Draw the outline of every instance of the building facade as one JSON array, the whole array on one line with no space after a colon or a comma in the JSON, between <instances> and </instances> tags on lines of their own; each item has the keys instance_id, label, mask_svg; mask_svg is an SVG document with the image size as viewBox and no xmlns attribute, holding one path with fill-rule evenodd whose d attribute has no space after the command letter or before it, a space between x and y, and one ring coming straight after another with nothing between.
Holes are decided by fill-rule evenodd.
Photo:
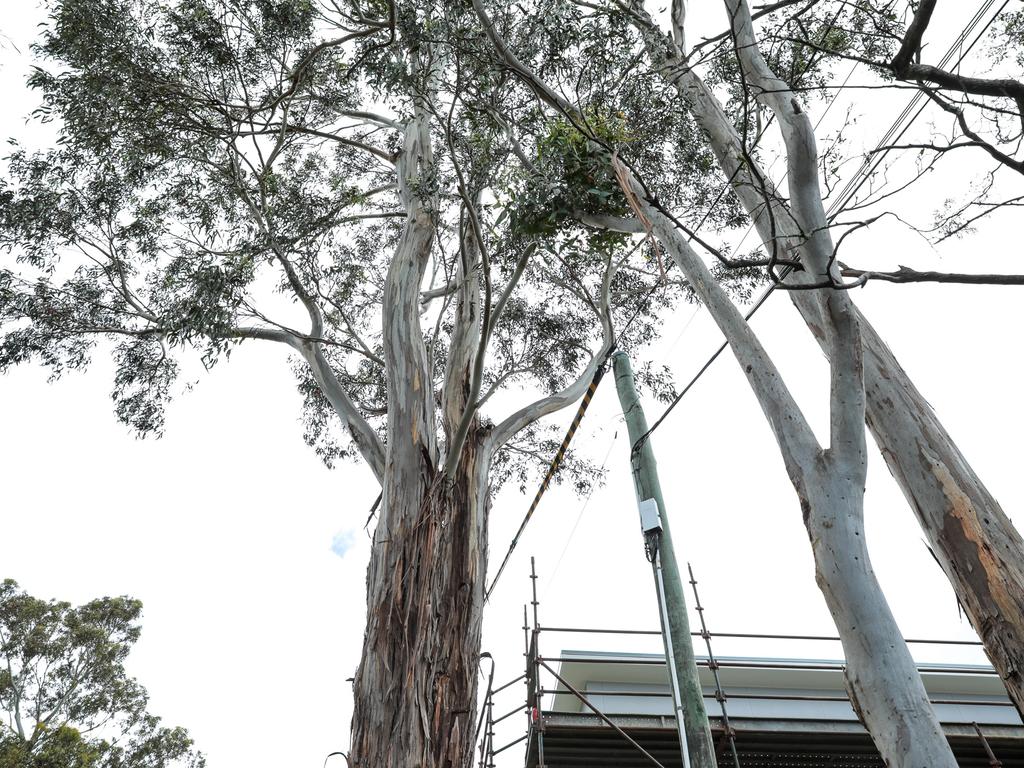
<instances>
[{"instance_id":1,"label":"building facade","mask_svg":"<svg viewBox=\"0 0 1024 768\"><path fill-rule=\"evenodd\" d=\"M528 678L534 703L530 706L526 753L526 768L651 768L680 768L682 762L663 655L565 651L558 658L542 658ZM721 768L784 768L883 768L884 764L851 706L845 689L842 661L813 659L717 658L717 683L707 657L699 660L700 674ZM926 689L962 768L1024 768L1024 724L993 669L982 665L931 665L919 666Z\"/></svg>"}]
</instances>

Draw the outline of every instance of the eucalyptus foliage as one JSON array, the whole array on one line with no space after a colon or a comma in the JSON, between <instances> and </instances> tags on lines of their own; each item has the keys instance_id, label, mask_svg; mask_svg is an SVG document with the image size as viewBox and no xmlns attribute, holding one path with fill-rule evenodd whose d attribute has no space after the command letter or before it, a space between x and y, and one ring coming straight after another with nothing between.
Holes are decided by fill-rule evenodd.
<instances>
[{"instance_id":1,"label":"eucalyptus foliage","mask_svg":"<svg viewBox=\"0 0 1024 768\"><path fill-rule=\"evenodd\" d=\"M38 65L28 84L40 95L36 119L56 125L58 145L39 152L15 148L0 188L0 245L9 256L0 271L0 370L34 360L58 375L86 367L98 349L117 366L112 394L118 417L140 435L163 433L166 405L181 389L182 355L193 351L208 368L226 357L238 343L284 335L318 343L333 374L373 429L384 435L387 373L381 356L381 288L403 224L392 166L401 148L400 127L427 82L414 63L417 47L432 41L435 158L416 184L439 228L423 316L439 388L453 328L451 292L443 292L458 269L464 202L457 191L458 173L481 202L479 214L490 235L490 280L496 289L508 281L525 246L538 248L495 326L484 375L484 391L550 391L564 386L596 350L601 330L591 308L606 262L622 262L612 284L613 304L627 349L656 337L658 307L688 293L679 281L665 281L649 248L630 254L635 238L583 227L577 219L584 214L631 215L614 177L588 159L571 126L544 113L524 86L496 70L470 16L457 7L341 5L330 11L307 0L56 0L34 51ZM608 46L624 28L621 20L584 20L573 5L555 1L520 34L548 70L568 72L584 59L593 62L577 91L622 154L650 169L666 202L718 195L712 158L680 104L652 75L619 78L631 46ZM353 451L309 365L295 357L307 439L328 464ZM742 217L730 195L711 213L715 224L736 224ZM324 326L311 335L294 307L314 303ZM664 372L652 371L645 381L668 395ZM585 464L568 463L580 482L590 471Z\"/></svg>"},{"instance_id":2,"label":"eucalyptus foliage","mask_svg":"<svg viewBox=\"0 0 1024 768\"><path fill-rule=\"evenodd\" d=\"M211 368L240 344L274 343L291 352L307 440L327 464L358 453L384 488L367 581L367 630L354 690L352 766L461 766L472 748L491 492L508 481L525 489L555 453L560 428L549 416L575 403L616 346L642 359L660 333L666 305L712 296L718 313L737 313L719 283L746 299L776 263L777 229L761 234L772 258L736 256L726 244L738 228L784 211L790 203L766 188L761 137L782 108L751 90L749 78L769 66L810 100L827 97L831 70L818 48L853 44L824 5L768 18L764 63L742 63L758 43L738 44L737 31L682 54L638 6L545 0L503 5L488 28L478 4L367 0L51 0L29 84L40 96L36 119L51 123L59 141L39 151L14 148L0 190L0 372L22 363L39 362L57 375L87 367L96 354L113 355L115 413L139 435L159 435L191 354ZM597 475L585 456L570 453L560 474L582 491ZM646 362L639 379L663 399L674 394L667 371ZM805 245L796 232L783 244L795 253ZM673 259L696 285L672 271ZM827 239L827 224L807 238Z\"/></svg>"},{"instance_id":3,"label":"eucalyptus foliage","mask_svg":"<svg viewBox=\"0 0 1024 768\"><path fill-rule=\"evenodd\" d=\"M3 711L3 722L0 726L0 767L5 768L161 768L173 766L203 767L205 761L184 729L163 727L159 718L147 712L147 692L124 668L125 660L140 634L141 602L126 597L100 598L76 607L68 603L31 597L10 579L0 582L0 707Z\"/></svg>"}]
</instances>

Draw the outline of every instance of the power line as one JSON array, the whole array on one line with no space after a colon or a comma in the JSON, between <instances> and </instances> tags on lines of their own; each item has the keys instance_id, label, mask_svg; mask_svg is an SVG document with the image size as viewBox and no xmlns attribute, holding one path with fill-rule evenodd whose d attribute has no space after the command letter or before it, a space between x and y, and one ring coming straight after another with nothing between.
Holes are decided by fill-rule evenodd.
<instances>
[{"instance_id":1,"label":"power line","mask_svg":"<svg viewBox=\"0 0 1024 768\"><path fill-rule=\"evenodd\" d=\"M890 150L887 145L902 138L913 123L923 112L927 105L927 98L923 90L918 90L897 119L897 123L905 118L913 110L915 105L920 104L917 110L896 135L895 133L896 123L876 146L875 151L866 156L861 168L844 187L830 209L830 221L842 211L876 170ZM940 61L938 67L943 70L952 59L957 49L961 47L982 18L991 8L997 0L986 0ZM1010 1L1005 0L966 49L962 50L954 66L958 66L982 38Z\"/></svg>"},{"instance_id":2,"label":"power line","mask_svg":"<svg viewBox=\"0 0 1024 768\"><path fill-rule=\"evenodd\" d=\"M700 306L698 304L692 313L669 348L668 352L671 353L675 348L696 317L700 310Z\"/></svg>"},{"instance_id":3,"label":"power line","mask_svg":"<svg viewBox=\"0 0 1024 768\"><path fill-rule=\"evenodd\" d=\"M890 128L876 146L876 150L868 155L857 171L830 206L827 215L830 222L843 211L860 188L875 171L891 148L886 145L901 138L924 110L928 103L923 103L900 130L899 126L913 110L914 105L926 98L920 89L911 99ZM637 440L631 450L635 454L728 346L728 341L724 341L715 351L659 417L648 431ZM938 66L945 69L955 53L971 33L985 13L995 4L995 0L987 0L950 47ZM993 15L967 48L962 51L954 66L958 66L980 40L1009 3L1009 0L1004 0L1003 4ZM748 322L778 287L774 284L766 289L745 317ZM784 279L791 268L787 266L779 279ZM744 236L753 229L753 223Z\"/></svg>"},{"instance_id":4,"label":"power line","mask_svg":"<svg viewBox=\"0 0 1024 768\"><path fill-rule=\"evenodd\" d=\"M544 592L541 597L543 600L554 581L562 562L573 539L585 512L589 505L592 496L597 486L596 481L591 486L577 516L573 526L566 540L565 544L547 581L547 585ZM598 473L603 473L606 467L611 454L618 437L618 429L614 433Z\"/></svg>"},{"instance_id":5,"label":"power line","mask_svg":"<svg viewBox=\"0 0 1024 768\"><path fill-rule=\"evenodd\" d=\"M834 97L826 106L815 123L814 128L816 132L817 130L837 100ZM839 88L839 91L848 84L854 73L862 62L854 62ZM748 237L754 229L755 225L754 221L751 221L740 240L739 240L735 249L739 250ZM775 186L778 187L784 182L788 175L788 167ZM767 170L767 173L770 174L778 158L777 156ZM769 127L772 121L767 121L765 128ZM770 116L774 120L774 114Z\"/></svg>"},{"instance_id":6,"label":"power line","mask_svg":"<svg viewBox=\"0 0 1024 768\"><path fill-rule=\"evenodd\" d=\"M682 390L676 396L645 434L640 437L631 449L632 453L638 452L643 444L660 425L727 347L728 341L720 345ZM767 289L745 315L745 320L749 321L752 316L766 301L773 291L774 285Z\"/></svg>"},{"instance_id":7,"label":"power line","mask_svg":"<svg viewBox=\"0 0 1024 768\"><path fill-rule=\"evenodd\" d=\"M617 346L613 343L595 373L594 378L560 447L552 461L542 483L535 496L533 501L509 547L490 586L485 592L485 602L493 591L527 525L554 476L596 389L604 373L607 362ZM733 180L742 167L737 166L715 198L708 206L700 221L688 234L690 240L694 239L698 230L704 225L718 203L730 188ZM651 298L661 284L660 281L654 283L643 299L638 302L636 309L620 331L619 338L624 337L633 323L641 314L646 301ZM754 149L766 134L775 116L771 115L754 140L750 149ZM811 53L803 75L807 72L813 64L817 51ZM828 25L833 26L843 11L842 5ZM709 366L722 350L719 350L705 367ZM831 106L831 103L821 117L819 123ZM790 268L786 267L783 271L784 277ZM767 293L760 301L758 307L767 297ZM844 82L848 81L853 69Z\"/></svg>"}]
</instances>

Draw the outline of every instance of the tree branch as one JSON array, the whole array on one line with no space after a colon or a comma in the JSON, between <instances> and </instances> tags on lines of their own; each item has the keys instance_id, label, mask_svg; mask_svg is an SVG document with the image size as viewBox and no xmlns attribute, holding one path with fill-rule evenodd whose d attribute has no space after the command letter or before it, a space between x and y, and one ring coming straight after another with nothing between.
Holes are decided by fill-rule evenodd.
<instances>
[{"instance_id":1,"label":"tree branch","mask_svg":"<svg viewBox=\"0 0 1024 768\"><path fill-rule=\"evenodd\" d=\"M943 98L929 89L924 89L927 96L945 111L954 115L961 130L966 137L971 140L972 144L982 149L1001 164L1024 175L1024 161L1015 159L1000 150L971 129L966 120L963 110L949 103ZM1022 109L1022 119L1024 119L1024 109Z\"/></svg>"},{"instance_id":2,"label":"tree branch","mask_svg":"<svg viewBox=\"0 0 1024 768\"><path fill-rule=\"evenodd\" d=\"M903 77L902 73L911 63L913 59L920 51L923 35L928 26L936 4L936 0L920 0L911 23L908 27L899 50L890 63L891 69L899 76Z\"/></svg>"},{"instance_id":3,"label":"tree branch","mask_svg":"<svg viewBox=\"0 0 1024 768\"><path fill-rule=\"evenodd\" d=\"M379 482L383 484L385 461L385 451L379 437L362 415L337 378L318 344L314 342L292 343L300 353L308 365L319 387L348 430L357 448Z\"/></svg>"},{"instance_id":4,"label":"tree branch","mask_svg":"<svg viewBox=\"0 0 1024 768\"><path fill-rule=\"evenodd\" d=\"M536 401L516 411L497 425L491 434L489 441L489 450L496 452L516 434L541 418L571 405L584 395L598 368L603 365L615 347L615 337L611 319L610 288L615 272L614 266L609 264L604 276L600 301L603 344L577 379L559 391Z\"/></svg>"},{"instance_id":5,"label":"tree branch","mask_svg":"<svg viewBox=\"0 0 1024 768\"><path fill-rule=\"evenodd\" d=\"M840 263L842 277L855 278L865 283L870 280L878 280L897 284L916 283L942 283L984 285L1024 285L1024 275L989 274L948 273L932 271L920 271L901 265L897 271L880 271L856 269Z\"/></svg>"},{"instance_id":6,"label":"tree branch","mask_svg":"<svg viewBox=\"0 0 1024 768\"><path fill-rule=\"evenodd\" d=\"M703 261L675 226L658 208L651 204L643 189L630 174L628 178L639 203L650 220L655 234L680 268L724 335L751 386L779 444L788 473L794 482L804 483L805 467L813 464L821 449L810 426L766 350L720 284L714 278Z\"/></svg>"}]
</instances>

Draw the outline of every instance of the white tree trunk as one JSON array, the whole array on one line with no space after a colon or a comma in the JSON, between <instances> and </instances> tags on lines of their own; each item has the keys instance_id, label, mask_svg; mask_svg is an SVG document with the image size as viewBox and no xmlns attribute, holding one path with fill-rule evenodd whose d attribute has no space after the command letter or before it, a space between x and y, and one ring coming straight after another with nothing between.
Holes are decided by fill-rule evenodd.
<instances>
[{"instance_id":1,"label":"white tree trunk","mask_svg":"<svg viewBox=\"0 0 1024 768\"><path fill-rule=\"evenodd\" d=\"M915 513L931 549L1023 717L1024 708L1024 540L953 441L935 413L877 333L858 310L865 354L866 420L883 457ZM691 101L691 113L705 132L719 163L768 248L775 242L784 256L799 258L807 269L813 266L793 214L764 171L744 157L739 136L718 101L695 72L682 64L683 49L670 47L650 20L638 19L653 61L662 65L663 76ZM821 318L823 310L820 291L792 291L790 297L827 356L830 352ZM799 280L802 273L795 273L791 279Z\"/></svg>"},{"instance_id":2,"label":"white tree trunk","mask_svg":"<svg viewBox=\"0 0 1024 768\"><path fill-rule=\"evenodd\" d=\"M862 495L834 463L827 461L808 487L808 499L800 499L805 512L804 518L814 555L817 581L842 640L846 663L845 673L851 701L888 766L915 768L956 765L925 692L921 679L904 643L874 573L864 539Z\"/></svg>"},{"instance_id":3,"label":"white tree trunk","mask_svg":"<svg viewBox=\"0 0 1024 768\"><path fill-rule=\"evenodd\" d=\"M847 681L852 700L887 765L900 768L955 768L956 764L913 661L873 571L867 551L863 527L863 496L866 471L863 374L858 316L844 293L832 292L825 299L828 310L826 332L831 353L832 386L831 399L832 423L830 447L822 451L776 368L745 320L671 221L641 197L642 189L634 188L657 235L690 282L727 339L776 435L791 480L797 492L815 559L816 578L832 614L847 657Z\"/></svg>"},{"instance_id":4,"label":"white tree trunk","mask_svg":"<svg viewBox=\"0 0 1024 768\"><path fill-rule=\"evenodd\" d=\"M383 298L383 345L388 375L388 439L384 464L383 497L367 578L367 623L362 656L354 681L354 707L349 765L364 768L463 768L472 755L475 731L477 678L483 607L486 541L487 474L490 464L489 438L474 421L464 443L456 471L448 477L440 469L431 366L419 321L420 290L431 252L435 229L429 211L415 191L416 176L430 167L429 113L420 109L406 128L405 145L398 164L400 194L408 212L405 228L388 272ZM472 324L479 319L470 307L458 321ZM472 328L462 328L460 335L474 337ZM449 382L461 393L462 381Z\"/></svg>"}]
</instances>

